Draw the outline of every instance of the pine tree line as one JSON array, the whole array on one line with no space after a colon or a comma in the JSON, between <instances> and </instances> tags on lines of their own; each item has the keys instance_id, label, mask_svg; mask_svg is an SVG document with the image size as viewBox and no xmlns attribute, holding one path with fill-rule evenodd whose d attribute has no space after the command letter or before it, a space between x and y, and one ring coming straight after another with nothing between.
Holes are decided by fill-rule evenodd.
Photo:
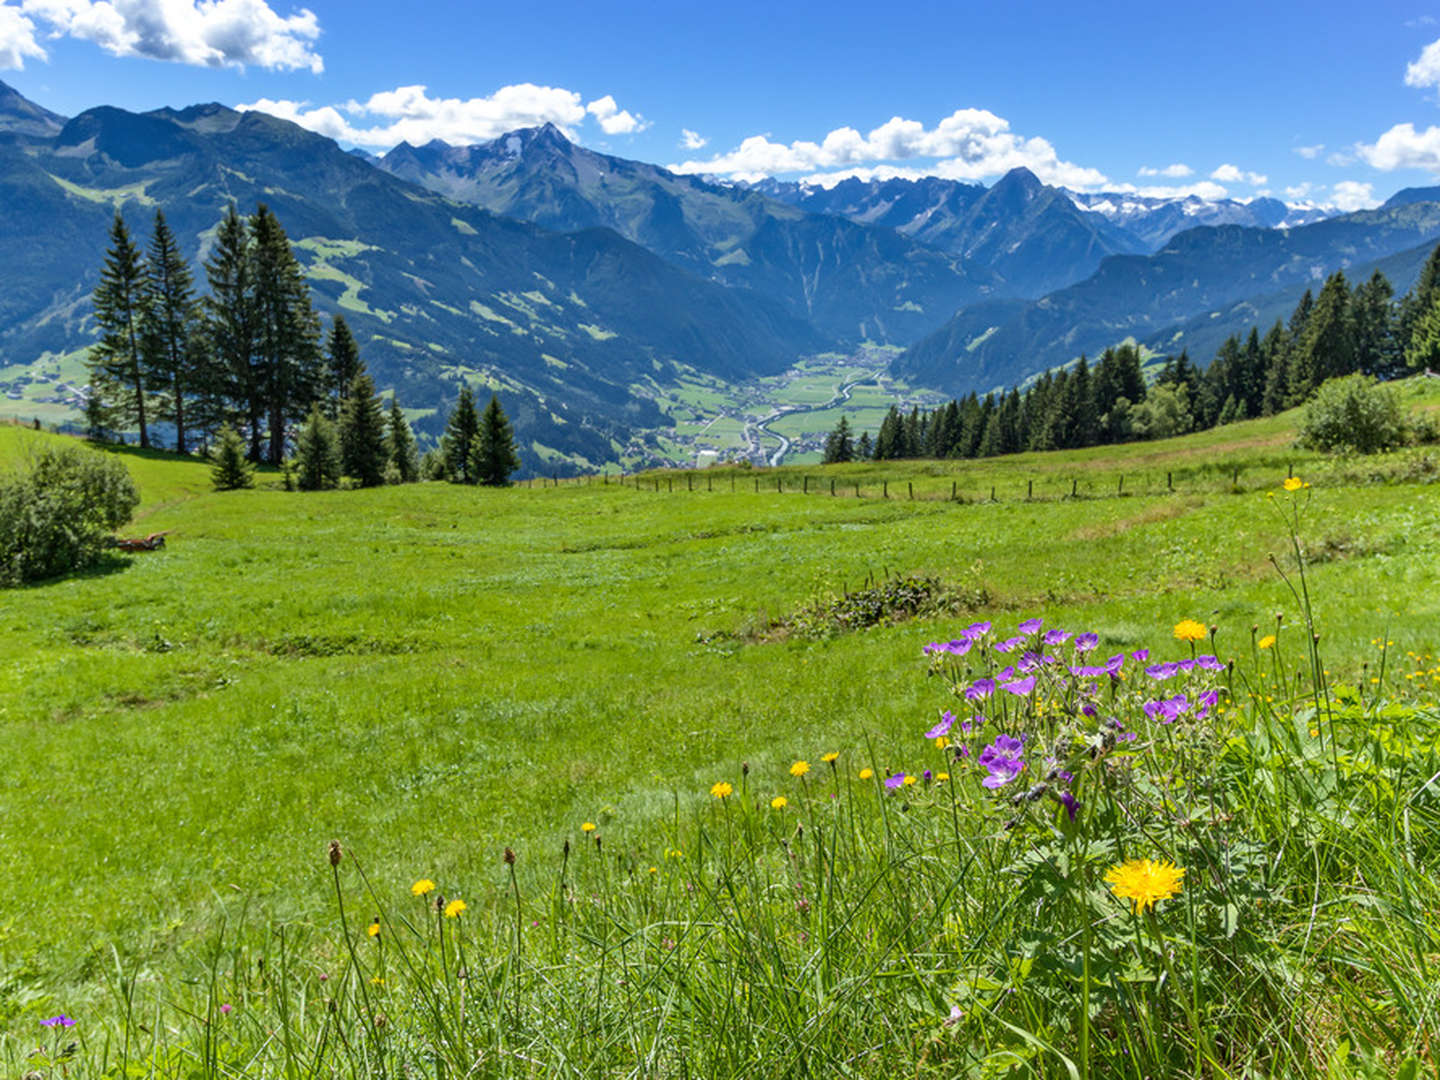
<instances>
[{"instance_id":1,"label":"pine tree line","mask_svg":"<svg viewBox=\"0 0 1440 1080\"><path fill-rule=\"evenodd\" d=\"M1258 326L1224 341L1208 369L1200 369L1185 352L1163 359L1153 380L1147 380L1139 349L1129 344L1107 350L1093 367L1084 355L1071 367L1045 373L1024 390L967 396L930 411L889 409L872 443L868 431L854 445L852 456L840 456L853 437L845 417L827 439L824 460L985 457L1032 450L1068 449L1174 436L1280 411L1306 402L1327 379L1358 373L1390 377L1409 367L1440 366L1440 247L1435 248L1412 291L1396 302L1392 285L1380 271L1353 288L1340 270L1325 281L1318 295L1307 289L1287 322L1279 319L1262 337Z\"/></svg>"},{"instance_id":2,"label":"pine tree line","mask_svg":"<svg viewBox=\"0 0 1440 1080\"><path fill-rule=\"evenodd\" d=\"M321 328L303 272L280 222L264 203L247 219L232 204L218 227L213 251L204 268L210 294L199 297L188 265L162 211L157 210L148 253L141 252L120 214L116 214L94 304L99 337L90 354L91 383L86 426L99 438L116 429L138 431L141 447L153 446L153 427L158 421L174 426L177 451L223 445L225 486L244 486L249 477L233 464L234 444L222 431L240 432L249 462L283 463L294 424L308 418L296 442L300 473L320 487L333 486L343 474L362 486L418 480L419 462L414 437L393 397L387 418L344 317L336 316L322 348Z\"/></svg>"}]
</instances>

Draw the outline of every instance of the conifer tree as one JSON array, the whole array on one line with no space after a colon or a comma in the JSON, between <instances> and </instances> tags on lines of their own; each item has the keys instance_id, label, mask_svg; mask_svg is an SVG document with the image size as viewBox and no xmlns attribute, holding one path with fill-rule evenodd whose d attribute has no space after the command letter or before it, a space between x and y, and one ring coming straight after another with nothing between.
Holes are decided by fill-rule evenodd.
<instances>
[{"instance_id":1,"label":"conifer tree","mask_svg":"<svg viewBox=\"0 0 1440 1080\"><path fill-rule=\"evenodd\" d=\"M341 474L341 460L334 423L326 417L317 401L313 406L297 438L295 468L296 483L300 490L310 491L331 489L338 485Z\"/></svg>"},{"instance_id":2,"label":"conifer tree","mask_svg":"<svg viewBox=\"0 0 1440 1080\"><path fill-rule=\"evenodd\" d=\"M319 325L304 276L281 224L265 204L260 204L250 221L256 318L255 352L259 368L259 382L266 413L269 441L268 458L276 466L283 458L288 424L302 416L320 396L322 369L319 346Z\"/></svg>"},{"instance_id":3,"label":"conifer tree","mask_svg":"<svg viewBox=\"0 0 1440 1080\"><path fill-rule=\"evenodd\" d=\"M337 314L333 320L326 348L326 376L329 394L333 396L332 412L337 416L348 395L353 380L364 368L358 345L343 316Z\"/></svg>"},{"instance_id":4,"label":"conifer tree","mask_svg":"<svg viewBox=\"0 0 1440 1080\"><path fill-rule=\"evenodd\" d=\"M846 463L854 459L855 450L848 418L842 415L836 427L827 437L823 451L822 464Z\"/></svg>"},{"instance_id":5,"label":"conifer tree","mask_svg":"<svg viewBox=\"0 0 1440 1080\"><path fill-rule=\"evenodd\" d=\"M471 454L479 429L479 419L473 393L467 384L462 384L456 406L450 415L442 442L447 477L454 483L476 483L471 464Z\"/></svg>"},{"instance_id":6,"label":"conifer tree","mask_svg":"<svg viewBox=\"0 0 1440 1080\"><path fill-rule=\"evenodd\" d=\"M1356 287L1352 295L1352 306L1355 342L1355 358L1356 370L1370 374L1385 373L1398 366L1401 359L1392 286L1383 273L1377 269L1369 280Z\"/></svg>"},{"instance_id":7,"label":"conifer tree","mask_svg":"<svg viewBox=\"0 0 1440 1080\"><path fill-rule=\"evenodd\" d=\"M420 479L421 464L413 432L398 403L398 397L392 397L388 420L388 431L386 446L388 464L402 483L414 483Z\"/></svg>"},{"instance_id":8,"label":"conifer tree","mask_svg":"<svg viewBox=\"0 0 1440 1080\"><path fill-rule=\"evenodd\" d=\"M144 346L144 331L150 305L148 280L143 257L132 239L121 215L117 211L110 232L111 246L107 252L99 283L93 295L94 315L100 331L99 340L90 350L91 383L111 404L119 423L138 426L141 447L150 447L146 387L150 380Z\"/></svg>"},{"instance_id":9,"label":"conifer tree","mask_svg":"<svg viewBox=\"0 0 1440 1080\"><path fill-rule=\"evenodd\" d=\"M1267 334L1262 345L1265 379L1261 399L1261 415L1272 415L1284 409L1289 396L1288 387L1288 356L1291 343L1284 323L1279 318Z\"/></svg>"},{"instance_id":10,"label":"conifer tree","mask_svg":"<svg viewBox=\"0 0 1440 1080\"><path fill-rule=\"evenodd\" d=\"M197 307L191 272L177 241L161 210L157 208L146 270L150 302L147 308L144 332L147 374L151 388L159 394L157 414L160 419L171 421L176 428L176 449L181 453L188 452L186 399L193 393L192 378L197 368L192 339Z\"/></svg>"},{"instance_id":11,"label":"conifer tree","mask_svg":"<svg viewBox=\"0 0 1440 1080\"><path fill-rule=\"evenodd\" d=\"M858 441L856 450L858 459L863 461L870 460L874 457L874 449L870 434L867 429L861 435Z\"/></svg>"},{"instance_id":12,"label":"conifer tree","mask_svg":"<svg viewBox=\"0 0 1440 1080\"><path fill-rule=\"evenodd\" d=\"M492 394L491 399L480 419L479 429L471 449L471 470L476 482L489 486L507 486L511 474L519 469L520 465L513 430L496 396Z\"/></svg>"},{"instance_id":13,"label":"conifer tree","mask_svg":"<svg viewBox=\"0 0 1440 1080\"><path fill-rule=\"evenodd\" d=\"M204 302L209 358L203 394L215 402L234 401L249 434L249 460L260 461L265 412L262 385L256 358L258 315L248 226L231 203L217 230L214 252L205 267L210 293Z\"/></svg>"},{"instance_id":14,"label":"conifer tree","mask_svg":"<svg viewBox=\"0 0 1440 1080\"><path fill-rule=\"evenodd\" d=\"M1421 321L1440 298L1440 246L1437 246L1430 254L1413 288L1401 301L1398 316L1398 350L1409 357Z\"/></svg>"},{"instance_id":15,"label":"conifer tree","mask_svg":"<svg viewBox=\"0 0 1440 1080\"><path fill-rule=\"evenodd\" d=\"M217 432L215 444L211 450L211 478L215 490L223 491L247 488L253 485L253 466L247 461L245 442L233 428L226 423Z\"/></svg>"},{"instance_id":16,"label":"conifer tree","mask_svg":"<svg viewBox=\"0 0 1440 1080\"><path fill-rule=\"evenodd\" d=\"M1336 270L1325 283L1306 324L1299 351L1308 355L1310 382L1305 390L1306 396L1326 380L1352 373L1355 369L1355 334L1353 314L1350 308L1350 290L1343 271ZM1299 389L1292 385L1292 393Z\"/></svg>"},{"instance_id":17,"label":"conifer tree","mask_svg":"<svg viewBox=\"0 0 1440 1080\"><path fill-rule=\"evenodd\" d=\"M341 471L364 487L378 486L383 482L387 462L386 421L371 378L365 371L362 364L352 379L341 409L338 434L341 458Z\"/></svg>"}]
</instances>

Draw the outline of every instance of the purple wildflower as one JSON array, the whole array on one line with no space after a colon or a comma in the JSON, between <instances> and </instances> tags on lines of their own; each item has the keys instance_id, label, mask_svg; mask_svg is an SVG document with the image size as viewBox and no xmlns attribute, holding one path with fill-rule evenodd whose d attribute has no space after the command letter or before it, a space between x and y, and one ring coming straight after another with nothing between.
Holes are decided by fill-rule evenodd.
<instances>
[{"instance_id":1,"label":"purple wildflower","mask_svg":"<svg viewBox=\"0 0 1440 1080\"><path fill-rule=\"evenodd\" d=\"M1203 655L1196 658L1196 666L1208 671L1224 671L1225 665L1212 655Z\"/></svg>"},{"instance_id":2,"label":"purple wildflower","mask_svg":"<svg viewBox=\"0 0 1440 1080\"><path fill-rule=\"evenodd\" d=\"M1082 653L1090 651L1098 646L1098 634L1089 632L1076 636L1073 643L1075 650Z\"/></svg>"},{"instance_id":3,"label":"purple wildflower","mask_svg":"<svg viewBox=\"0 0 1440 1080\"><path fill-rule=\"evenodd\" d=\"M1138 663L1142 663L1149 659L1150 651L1147 647L1134 651L1131 655L1134 660Z\"/></svg>"},{"instance_id":4,"label":"purple wildflower","mask_svg":"<svg viewBox=\"0 0 1440 1080\"><path fill-rule=\"evenodd\" d=\"M1001 689L1021 697L1029 695L1035 687L1036 679L1033 674L1025 678L1008 681L1001 684Z\"/></svg>"},{"instance_id":5,"label":"purple wildflower","mask_svg":"<svg viewBox=\"0 0 1440 1080\"><path fill-rule=\"evenodd\" d=\"M1074 823L1079 807L1079 803L1071 791L1066 790L1059 794L1058 799L1067 812L1070 822Z\"/></svg>"},{"instance_id":6,"label":"purple wildflower","mask_svg":"<svg viewBox=\"0 0 1440 1080\"><path fill-rule=\"evenodd\" d=\"M984 748L979 758L980 765L986 769L989 774L982 782L983 786L992 789L1000 788L1017 778L1025 767L1023 760L1023 743L1018 739L1001 734L997 736L992 744Z\"/></svg>"},{"instance_id":7,"label":"purple wildflower","mask_svg":"<svg viewBox=\"0 0 1440 1080\"><path fill-rule=\"evenodd\" d=\"M1041 666L1044 659L1040 654L1033 652L1025 652L1015 666L1020 673L1027 673L1032 672Z\"/></svg>"},{"instance_id":8,"label":"purple wildflower","mask_svg":"<svg viewBox=\"0 0 1440 1080\"><path fill-rule=\"evenodd\" d=\"M1180 671L1188 672L1192 671L1196 665L1195 659L1183 659L1175 663L1177 667Z\"/></svg>"},{"instance_id":9,"label":"purple wildflower","mask_svg":"<svg viewBox=\"0 0 1440 1080\"><path fill-rule=\"evenodd\" d=\"M1012 651L1017 647L1025 642L1025 637L1012 637L994 645L995 650L1002 653L1008 653Z\"/></svg>"},{"instance_id":10,"label":"purple wildflower","mask_svg":"<svg viewBox=\"0 0 1440 1080\"><path fill-rule=\"evenodd\" d=\"M225 1003L220 1006L220 1013L228 1015L232 1010L232 1005L228 1003Z\"/></svg>"},{"instance_id":11,"label":"purple wildflower","mask_svg":"<svg viewBox=\"0 0 1440 1080\"><path fill-rule=\"evenodd\" d=\"M75 1020L63 1014L39 1021L42 1026L51 1027L59 1027L68 1028L74 1026Z\"/></svg>"},{"instance_id":12,"label":"purple wildflower","mask_svg":"<svg viewBox=\"0 0 1440 1080\"><path fill-rule=\"evenodd\" d=\"M1136 740L1138 736L1136 732L1125 732L1117 735L1117 741L1128 742L1132 742Z\"/></svg>"},{"instance_id":13,"label":"purple wildflower","mask_svg":"<svg viewBox=\"0 0 1440 1080\"><path fill-rule=\"evenodd\" d=\"M1029 635L1035 634L1041 629L1043 622L1042 618L1036 617L1020 623L1018 629L1022 634Z\"/></svg>"},{"instance_id":14,"label":"purple wildflower","mask_svg":"<svg viewBox=\"0 0 1440 1080\"><path fill-rule=\"evenodd\" d=\"M932 771L927 768L922 772L922 778L927 784L932 781L933 777Z\"/></svg>"},{"instance_id":15,"label":"purple wildflower","mask_svg":"<svg viewBox=\"0 0 1440 1080\"><path fill-rule=\"evenodd\" d=\"M1197 702L1196 719L1203 720L1208 716L1210 709L1216 705L1218 701L1218 694L1215 690L1211 690L1199 695Z\"/></svg>"},{"instance_id":16,"label":"purple wildflower","mask_svg":"<svg viewBox=\"0 0 1440 1080\"><path fill-rule=\"evenodd\" d=\"M956 754L957 758L968 758L970 755L970 749L966 743L961 743L956 746Z\"/></svg>"},{"instance_id":17,"label":"purple wildflower","mask_svg":"<svg viewBox=\"0 0 1440 1080\"><path fill-rule=\"evenodd\" d=\"M905 773L901 772L888 777L884 782L886 787L890 789L897 789L903 786L906 777Z\"/></svg>"},{"instance_id":18,"label":"purple wildflower","mask_svg":"<svg viewBox=\"0 0 1440 1080\"><path fill-rule=\"evenodd\" d=\"M968 700L975 701L987 698L992 695L996 687L995 680L988 678L980 678L965 691L965 696Z\"/></svg>"},{"instance_id":19,"label":"purple wildflower","mask_svg":"<svg viewBox=\"0 0 1440 1080\"><path fill-rule=\"evenodd\" d=\"M1146 674L1151 678L1157 681L1161 681L1171 678L1180 670L1178 665L1174 662L1165 662L1152 665L1145 669Z\"/></svg>"},{"instance_id":20,"label":"purple wildflower","mask_svg":"<svg viewBox=\"0 0 1440 1080\"><path fill-rule=\"evenodd\" d=\"M1088 703L1086 703L1081 705L1081 712L1088 717L1092 719L1097 718L1098 712L1094 706Z\"/></svg>"},{"instance_id":21,"label":"purple wildflower","mask_svg":"<svg viewBox=\"0 0 1440 1080\"><path fill-rule=\"evenodd\" d=\"M939 721L935 726L925 733L925 737L930 739L939 738L948 734L955 720L954 714L948 711L943 712Z\"/></svg>"},{"instance_id":22,"label":"purple wildflower","mask_svg":"<svg viewBox=\"0 0 1440 1080\"><path fill-rule=\"evenodd\" d=\"M1125 659L1125 655L1123 652L1111 657L1104 666L1105 673L1113 676L1118 674L1124 665Z\"/></svg>"},{"instance_id":23,"label":"purple wildflower","mask_svg":"<svg viewBox=\"0 0 1440 1080\"><path fill-rule=\"evenodd\" d=\"M1069 632L1058 628L1054 628L1047 632L1044 636L1043 640L1046 645L1060 645L1072 636Z\"/></svg>"},{"instance_id":24,"label":"purple wildflower","mask_svg":"<svg viewBox=\"0 0 1440 1080\"><path fill-rule=\"evenodd\" d=\"M982 621L967 627L964 633L967 638L974 639L989 632L992 626L991 621Z\"/></svg>"}]
</instances>

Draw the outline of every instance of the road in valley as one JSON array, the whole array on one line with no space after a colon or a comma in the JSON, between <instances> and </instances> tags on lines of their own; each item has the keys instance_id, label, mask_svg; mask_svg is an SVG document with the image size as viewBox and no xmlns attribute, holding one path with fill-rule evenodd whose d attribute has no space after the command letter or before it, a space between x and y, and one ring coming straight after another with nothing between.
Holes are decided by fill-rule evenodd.
<instances>
[{"instance_id":1,"label":"road in valley","mask_svg":"<svg viewBox=\"0 0 1440 1080\"><path fill-rule=\"evenodd\" d=\"M768 458L768 465L779 466L791 447L793 441L767 426L782 417L798 413L818 412L835 408L849 401L854 387L877 378L884 371L883 367L841 385L834 397L822 404L782 406L776 408L763 419L747 422L745 431L750 457L759 456L765 453L761 440L767 435L779 441L779 447Z\"/></svg>"}]
</instances>

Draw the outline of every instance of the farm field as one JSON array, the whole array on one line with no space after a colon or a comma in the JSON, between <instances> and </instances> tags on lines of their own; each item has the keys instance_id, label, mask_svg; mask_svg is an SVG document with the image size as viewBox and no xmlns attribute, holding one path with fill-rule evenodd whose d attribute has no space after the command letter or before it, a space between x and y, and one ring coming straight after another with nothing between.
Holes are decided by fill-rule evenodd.
<instances>
[{"instance_id":1,"label":"farm field","mask_svg":"<svg viewBox=\"0 0 1440 1080\"><path fill-rule=\"evenodd\" d=\"M212 493L204 463L121 450L145 499L131 532L168 532L168 549L39 586L0 592L0 797L8 873L0 881L0 1027L15 1028L51 1012L97 1010L106 967L162 972L223 923L239 941L259 940L272 919L324 925L333 906L325 844L340 837L380 894L403 894L417 877L460 883L477 912L504 902L510 879L498 853L514 849L521 882L539 888L563 842L580 843L588 820L657 863L676 815L702 802L717 777L774 775L824 749L902 770L921 754L938 699L920 648L982 618L1008 624L1029 615L1097 632L1106 653L1161 641L1182 618L1217 625L1220 655L1251 654L1252 626L1294 625L1303 615L1269 560L1289 543L1272 494L1291 471L1311 484L1301 528L1325 662L1336 680L1367 686L1384 647L1392 693L1429 710L1440 696L1440 571L1440 470L1432 449L1361 460L1328 460L1291 449L1288 415L1154 444L992 460L648 474L630 481L484 490L429 484L355 492L286 494L264 473L258 491ZM849 588L896 575L939 578L964 599L949 612L848 632L809 636L776 624ZM0 467L47 436L0 426ZM1434 393L1412 388L1413 403L1433 409Z\"/></svg>"}]
</instances>

